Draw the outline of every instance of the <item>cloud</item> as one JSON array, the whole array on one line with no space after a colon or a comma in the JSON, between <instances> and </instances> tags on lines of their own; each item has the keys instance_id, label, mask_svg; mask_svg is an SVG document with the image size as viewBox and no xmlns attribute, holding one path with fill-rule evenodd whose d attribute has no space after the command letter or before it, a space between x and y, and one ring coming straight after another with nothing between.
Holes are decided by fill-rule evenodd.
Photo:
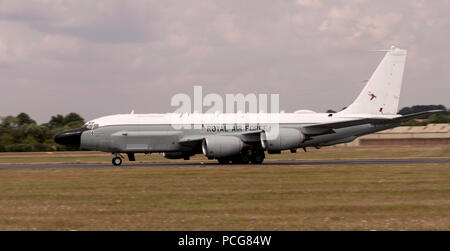
<instances>
[{"instance_id":1,"label":"cloud","mask_svg":"<svg viewBox=\"0 0 450 251\"><path fill-rule=\"evenodd\" d=\"M302 6L308 7L312 7L316 8L318 7L322 7L322 4L320 0L295 0L295 3Z\"/></svg>"},{"instance_id":2,"label":"cloud","mask_svg":"<svg viewBox=\"0 0 450 251\"><path fill-rule=\"evenodd\" d=\"M23 23L33 29L43 32L53 33L73 36L92 41L105 43L136 42L142 42L150 40L155 36L158 31L154 19L160 13L155 11L151 3L147 4L130 4L127 2L111 0L112 1L97 1L93 2L83 1L56 1L19 0L15 1L3 1L1 7L0 16L4 19Z\"/></svg>"},{"instance_id":3,"label":"cloud","mask_svg":"<svg viewBox=\"0 0 450 251\"><path fill-rule=\"evenodd\" d=\"M379 1L358 0L336 1L304 0L278 1L260 0L238 1L188 1L99 0L92 2L73 0L60 1L36 0L2 0L0 5L0 85L5 92L0 92L0 115L28 112L41 123L55 113L79 112L87 118L121 112L165 112L174 111L169 102L172 95L179 92L191 93L193 85L202 84L205 92L281 93L281 109L292 111L307 107L321 112L329 108L339 109L352 101L362 87L360 83L369 77L382 55L366 53L371 49L389 48L392 44L407 48L409 52L402 105L421 103L442 103L450 107L447 95L449 78L445 68L449 63L449 39L450 19L447 13L450 4L448 0L424 1L419 0Z\"/></svg>"},{"instance_id":4,"label":"cloud","mask_svg":"<svg viewBox=\"0 0 450 251\"><path fill-rule=\"evenodd\" d=\"M373 16L367 16L363 18L358 25L358 31L362 33L362 32L366 32L376 41L381 41L385 40L387 36L397 31L397 26L402 19L402 15L395 13L386 13L384 14L377 14Z\"/></svg>"}]
</instances>

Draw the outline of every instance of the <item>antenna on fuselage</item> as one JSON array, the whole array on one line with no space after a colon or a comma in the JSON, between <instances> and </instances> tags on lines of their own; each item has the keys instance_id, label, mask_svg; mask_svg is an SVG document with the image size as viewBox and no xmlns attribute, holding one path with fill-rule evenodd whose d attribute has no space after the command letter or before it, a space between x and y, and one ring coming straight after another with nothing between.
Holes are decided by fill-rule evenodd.
<instances>
[{"instance_id":1,"label":"antenna on fuselage","mask_svg":"<svg viewBox=\"0 0 450 251\"><path fill-rule=\"evenodd\" d=\"M397 48L395 46L391 46L390 49L381 49L373 50L369 50L369 52L388 52L393 51Z\"/></svg>"}]
</instances>

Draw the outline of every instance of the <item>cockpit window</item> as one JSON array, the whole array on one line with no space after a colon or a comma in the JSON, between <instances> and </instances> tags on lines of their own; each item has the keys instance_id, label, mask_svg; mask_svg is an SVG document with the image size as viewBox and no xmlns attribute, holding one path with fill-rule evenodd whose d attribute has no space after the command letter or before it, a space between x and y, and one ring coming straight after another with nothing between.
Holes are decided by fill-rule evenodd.
<instances>
[{"instance_id":1,"label":"cockpit window","mask_svg":"<svg viewBox=\"0 0 450 251\"><path fill-rule=\"evenodd\" d=\"M86 129L92 130L98 128L99 126L98 124L94 124L94 122L90 122L86 123L83 127L84 128L88 128Z\"/></svg>"}]
</instances>

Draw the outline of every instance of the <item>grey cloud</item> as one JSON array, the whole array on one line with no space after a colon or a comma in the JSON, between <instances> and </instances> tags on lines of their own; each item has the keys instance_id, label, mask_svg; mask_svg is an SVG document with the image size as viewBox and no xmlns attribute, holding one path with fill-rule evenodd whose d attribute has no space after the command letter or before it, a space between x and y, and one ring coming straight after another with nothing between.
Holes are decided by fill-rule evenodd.
<instances>
[{"instance_id":1,"label":"grey cloud","mask_svg":"<svg viewBox=\"0 0 450 251\"><path fill-rule=\"evenodd\" d=\"M362 0L340 1L303 0L281 1L89 1L22 1L2 0L0 4L0 83L3 90L0 94L0 116L26 111L42 123L55 113L79 112L88 119L107 114L127 112L134 108L138 112L169 112L174 110L170 105L171 95L180 92L192 93L192 85L203 84L205 92L228 93L281 93L281 109L292 111L303 108L324 111L329 108L339 109L351 102L362 88L362 82L369 77L383 55L368 53L370 49L388 48L393 44L407 48L409 52L401 105L440 103L449 106L449 76L446 70L449 58L450 20L447 13L450 6L449 0L423 1L370 1Z\"/></svg>"},{"instance_id":2,"label":"grey cloud","mask_svg":"<svg viewBox=\"0 0 450 251\"><path fill-rule=\"evenodd\" d=\"M25 24L31 28L44 33L68 35L95 42L102 43L124 43L129 42L138 43L150 41L158 36L159 29L157 24L159 12L151 4L141 5L131 4L127 1L63 1L58 3L49 1L14 1L14 3L8 1L4 1L0 13L0 18Z\"/></svg>"}]
</instances>

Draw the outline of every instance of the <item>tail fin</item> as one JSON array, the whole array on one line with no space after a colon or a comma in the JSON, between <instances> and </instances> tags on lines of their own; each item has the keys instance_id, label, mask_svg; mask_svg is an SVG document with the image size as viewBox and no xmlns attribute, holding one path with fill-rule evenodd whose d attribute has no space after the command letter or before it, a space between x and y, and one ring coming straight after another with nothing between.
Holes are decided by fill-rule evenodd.
<instances>
[{"instance_id":1,"label":"tail fin","mask_svg":"<svg viewBox=\"0 0 450 251\"><path fill-rule=\"evenodd\" d=\"M354 102L344 110L339 113L343 114L365 114L380 115L384 114L389 115L397 114L402 81L406 59L407 51L392 46L390 50L388 50L385 56L362 91Z\"/></svg>"}]
</instances>

